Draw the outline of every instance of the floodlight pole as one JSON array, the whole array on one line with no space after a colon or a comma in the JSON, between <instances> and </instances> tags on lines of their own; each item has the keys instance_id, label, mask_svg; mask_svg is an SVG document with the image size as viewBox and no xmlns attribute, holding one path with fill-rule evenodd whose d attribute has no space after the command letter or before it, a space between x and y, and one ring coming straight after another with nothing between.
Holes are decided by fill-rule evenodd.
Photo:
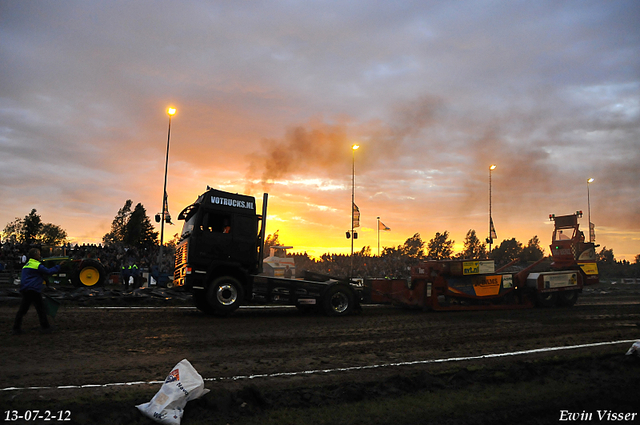
<instances>
[{"instance_id":1,"label":"floodlight pole","mask_svg":"<svg viewBox=\"0 0 640 425\"><path fill-rule=\"evenodd\" d=\"M351 247L350 266L350 270L349 279L353 278L353 262L354 240L354 221L355 199L355 152L359 147L356 143L352 147L352 194L351 217Z\"/></svg>"},{"instance_id":2,"label":"floodlight pole","mask_svg":"<svg viewBox=\"0 0 640 425\"><path fill-rule=\"evenodd\" d=\"M492 235L492 172L496 167L496 165L491 165L489 169L489 239L489 253L491 253L491 249L493 240Z\"/></svg>"},{"instance_id":3,"label":"floodlight pole","mask_svg":"<svg viewBox=\"0 0 640 425\"><path fill-rule=\"evenodd\" d=\"M588 219L589 237L589 241L591 244L592 240L592 232L591 228L592 224L591 223L590 204L590 191L589 189L590 183L594 181L594 178L590 178L587 180L588 198Z\"/></svg>"},{"instance_id":4,"label":"floodlight pole","mask_svg":"<svg viewBox=\"0 0 640 425\"><path fill-rule=\"evenodd\" d=\"M162 204L161 225L160 244L158 258L158 273L162 272L163 248L164 232L164 228L167 206L167 185L168 163L170 140L171 118L176 113L176 109L170 107L167 111L169 118L168 132L166 153L164 177L163 198Z\"/></svg>"}]
</instances>

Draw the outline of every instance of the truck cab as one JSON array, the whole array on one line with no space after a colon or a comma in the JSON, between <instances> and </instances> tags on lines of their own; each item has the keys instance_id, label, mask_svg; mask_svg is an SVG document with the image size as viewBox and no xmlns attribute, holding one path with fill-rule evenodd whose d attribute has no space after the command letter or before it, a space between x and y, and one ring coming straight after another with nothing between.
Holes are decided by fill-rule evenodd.
<instances>
[{"instance_id":1,"label":"truck cab","mask_svg":"<svg viewBox=\"0 0 640 425\"><path fill-rule=\"evenodd\" d=\"M182 262L176 264L175 280L178 286L186 286L189 290L201 280L188 275L196 271L201 273L212 268L228 266L236 267L247 273L257 273L259 264L256 252L259 241L258 227L261 217L256 214L255 198L243 195L233 194L210 189L180 213L177 219L185 221L183 227L176 255ZM187 258L192 270L186 270Z\"/></svg>"}]
</instances>

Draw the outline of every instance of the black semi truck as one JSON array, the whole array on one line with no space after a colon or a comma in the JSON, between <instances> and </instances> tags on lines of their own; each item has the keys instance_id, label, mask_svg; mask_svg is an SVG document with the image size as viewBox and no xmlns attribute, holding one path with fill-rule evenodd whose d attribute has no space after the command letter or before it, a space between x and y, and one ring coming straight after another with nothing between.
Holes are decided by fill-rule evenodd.
<instances>
[{"instance_id":1,"label":"black semi truck","mask_svg":"<svg viewBox=\"0 0 640 425\"><path fill-rule=\"evenodd\" d=\"M196 308L208 314L228 315L244 304L277 304L294 305L302 311L318 310L328 315L337 316L347 315L361 310L362 287L350 280L309 273L303 279L262 276L262 269L268 194L264 193L261 216L256 213L256 202L254 197L207 188L205 192L179 214L178 219L184 221L182 233L176 250L174 280L174 285L191 291Z\"/></svg>"}]
</instances>

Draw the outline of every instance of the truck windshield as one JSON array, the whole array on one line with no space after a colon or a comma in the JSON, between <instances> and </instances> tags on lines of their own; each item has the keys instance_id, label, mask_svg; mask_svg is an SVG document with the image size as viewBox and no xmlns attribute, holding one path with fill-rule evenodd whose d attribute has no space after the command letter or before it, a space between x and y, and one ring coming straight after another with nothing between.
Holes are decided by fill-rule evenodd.
<instances>
[{"instance_id":1,"label":"truck windshield","mask_svg":"<svg viewBox=\"0 0 640 425\"><path fill-rule=\"evenodd\" d=\"M198 211L200 204L196 203L188 206L179 214L178 219L181 220L185 220L182 231L181 236L181 240L182 240L189 236L194 229L196 213Z\"/></svg>"}]
</instances>

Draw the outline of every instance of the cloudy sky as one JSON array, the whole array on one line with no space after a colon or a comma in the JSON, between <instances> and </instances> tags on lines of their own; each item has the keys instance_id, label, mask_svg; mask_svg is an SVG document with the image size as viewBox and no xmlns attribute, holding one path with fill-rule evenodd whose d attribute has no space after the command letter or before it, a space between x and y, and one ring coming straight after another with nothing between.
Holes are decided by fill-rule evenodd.
<instances>
[{"instance_id":1,"label":"cloudy sky","mask_svg":"<svg viewBox=\"0 0 640 425\"><path fill-rule=\"evenodd\" d=\"M447 230L460 248L467 230L474 229L483 240L488 234L490 164L498 165L492 173L492 211L499 242L514 237L524 244L535 235L548 247L552 229L548 216L584 211L583 226L587 227L588 193L598 244L614 249L615 258L633 260L640 249L640 2L630 1L298 1L0 1L0 228L35 208L44 221L62 226L74 242L99 243L127 198L144 205L150 217L161 210L169 105L178 108L172 121L168 184L169 209L173 217L209 186L262 198L262 192L269 192L268 234L279 230L280 240L312 255L351 251L344 232L350 228L352 166L355 160L356 202L362 214L356 251L367 245L377 253L377 217L392 230L380 234L382 246L397 246L417 232L426 241ZM178 224L164 230L172 235L181 229Z\"/></svg>"}]
</instances>

